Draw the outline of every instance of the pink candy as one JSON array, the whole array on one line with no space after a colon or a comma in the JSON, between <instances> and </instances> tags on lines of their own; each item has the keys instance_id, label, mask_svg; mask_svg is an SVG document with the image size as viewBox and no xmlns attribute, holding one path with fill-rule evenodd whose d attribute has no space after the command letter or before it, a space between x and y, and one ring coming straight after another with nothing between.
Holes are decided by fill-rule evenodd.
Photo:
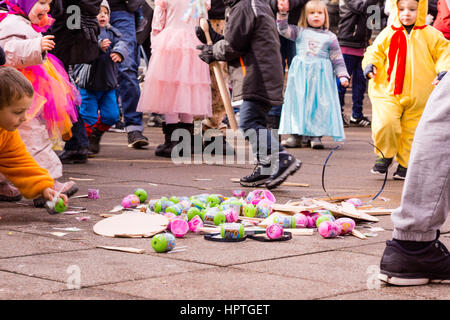
<instances>
[{"instance_id":1,"label":"pink candy","mask_svg":"<svg viewBox=\"0 0 450 320\"><path fill-rule=\"evenodd\" d=\"M274 223L267 226L266 230L266 234L268 238L273 239L277 239L283 236L283 229L281 225L277 224Z\"/></svg>"},{"instance_id":2,"label":"pink candy","mask_svg":"<svg viewBox=\"0 0 450 320\"><path fill-rule=\"evenodd\" d=\"M177 219L172 220L170 224L170 228L172 233L175 237L182 237L188 232L189 228L188 223L186 220L177 218Z\"/></svg>"},{"instance_id":3,"label":"pink candy","mask_svg":"<svg viewBox=\"0 0 450 320\"><path fill-rule=\"evenodd\" d=\"M340 235L344 235L350 233L355 228L355 224L356 225L354 220L350 218L339 218L334 222L341 226L341 231Z\"/></svg>"},{"instance_id":4,"label":"pink candy","mask_svg":"<svg viewBox=\"0 0 450 320\"><path fill-rule=\"evenodd\" d=\"M245 197L246 193L244 190L233 190L232 193L234 197L239 197L237 198L244 197Z\"/></svg>"},{"instance_id":5,"label":"pink candy","mask_svg":"<svg viewBox=\"0 0 450 320\"><path fill-rule=\"evenodd\" d=\"M341 233L341 226L333 221L323 221L318 227L318 231L321 236L325 238L334 238L340 235Z\"/></svg>"},{"instance_id":6,"label":"pink candy","mask_svg":"<svg viewBox=\"0 0 450 320\"><path fill-rule=\"evenodd\" d=\"M304 214L300 213L296 213L294 216L294 217L296 224L296 228L306 228L308 225L308 219Z\"/></svg>"},{"instance_id":7,"label":"pink candy","mask_svg":"<svg viewBox=\"0 0 450 320\"><path fill-rule=\"evenodd\" d=\"M97 189L88 189L88 198L91 199L99 199L99 190Z\"/></svg>"},{"instance_id":8,"label":"pink candy","mask_svg":"<svg viewBox=\"0 0 450 320\"><path fill-rule=\"evenodd\" d=\"M237 222L239 218L239 216L237 212L233 209L227 209L223 211L224 215L225 213L226 221L231 223L232 222Z\"/></svg>"},{"instance_id":9,"label":"pink candy","mask_svg":"<svg viewBox=\"0 0 450 320\"><path fill-rule=\"evenodd\" d=\"M202 227L203 227L203 222L201 218L197 215L193 217L188 223L189 230L192 232L198 232L198 229Z\"/></svg>"},{"instance_id":10,"label":"pink candy","mask_svg":"<svg viewBox=\"0 0 450 320\"><path fill-rule=\"evenodd\" d=\"M122 207L125 208L133 208L137 207L140 203L139 197L138 196L134 194L129 194L131 195L127 195L122 201Z\"/></svg>"},{"instance_id":11,"label":"pink candy","mask_svg":"<svg viewBox=\"0 0 450 320\"><path fill-rule=\"evenodd\" d=\"M270 191L261 189L258 189L251 192L247 195L246 202L251 204L256 205L262 200L266 200L272 203L275 203L276 201L275 197Z\"/></svg>"},{"instance_id":12,"label":"pink candy","mask_svg":"<svg viewBox=\"0 0 450 320\"><path fill-rule=\"evenodd\" d=\"M356 198L349 198L351 199L346 199L348 200L344 201L352 204L356 207L358 207L362 205L362 201L360 199Z\"/></svg>"}]
</instances>

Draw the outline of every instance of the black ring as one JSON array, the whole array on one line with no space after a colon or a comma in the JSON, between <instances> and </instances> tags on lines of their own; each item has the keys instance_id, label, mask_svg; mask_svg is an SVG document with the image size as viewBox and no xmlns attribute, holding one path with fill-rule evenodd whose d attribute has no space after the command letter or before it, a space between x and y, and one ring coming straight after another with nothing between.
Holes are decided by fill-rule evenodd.
<instances>
[{"instance_id":1,"label":"black ring","mask_svg":"<svg viewBox=\"0 0 450 320\"><path fill-rule=\"evenodd\" d=\"M220 233L213 233L205 235L204 234L204 239L206 240L218 242L241 242L246 240L247 239L247 235L241 238L235 239L226 238L222 238ZM221 237L218 237L219 236Z\"/></svg>"}]
</instances>

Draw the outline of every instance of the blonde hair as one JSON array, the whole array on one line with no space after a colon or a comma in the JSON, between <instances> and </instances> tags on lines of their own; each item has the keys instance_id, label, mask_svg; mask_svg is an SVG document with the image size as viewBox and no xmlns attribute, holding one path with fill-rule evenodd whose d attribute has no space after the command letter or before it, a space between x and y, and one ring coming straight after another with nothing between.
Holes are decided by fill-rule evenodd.
<instances>
[{"instance_id":1,"label":"blonde hair","mask_svg":"<svg viewBox=\"0 0 450 320\"><path fill-rule=\"evenodd\" d=\"M329 17L326 4L323 1L319 0L309 0L304 6L302 10L300 18L298 24L298 26L306 28L307 27L309 27L308 20L307 22L307 17L309 13L312 9L316 9L320 8L323 9L325 17L324 21L323 28L328 29L329 29Z\"/></svg>"}]
</instances>

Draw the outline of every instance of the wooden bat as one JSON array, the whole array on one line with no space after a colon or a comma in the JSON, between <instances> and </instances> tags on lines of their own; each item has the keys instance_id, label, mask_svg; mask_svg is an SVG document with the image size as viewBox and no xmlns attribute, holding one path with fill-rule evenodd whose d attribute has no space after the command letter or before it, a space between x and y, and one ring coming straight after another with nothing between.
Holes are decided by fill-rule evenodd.
<instances>
[{"instance_id":1,"label":"wooden bat","mask_svg":"<svg viewBox=\"0 0 450 320\"><path fill-rule=\"evenodd\" d=\"M215 61L211 63L213 68L213 69L219 89L222 100L224 104L226 113L230 124L230 128L237 131L238 127L233 108L232 107L228 89L225 83L222 72L218 63ZM213 44L210 36L209 29L208 21L204 18L200 18L200 26L204 32L208 46Z\"/></svg>"}]
</instances>

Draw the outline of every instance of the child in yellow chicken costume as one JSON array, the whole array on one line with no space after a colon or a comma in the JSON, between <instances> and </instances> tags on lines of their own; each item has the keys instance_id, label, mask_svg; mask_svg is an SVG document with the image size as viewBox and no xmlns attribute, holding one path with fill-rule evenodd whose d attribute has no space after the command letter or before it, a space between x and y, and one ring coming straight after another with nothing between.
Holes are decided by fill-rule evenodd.
<instances>
[{"instance_id":1,"label":"child in yellow chicken costume","mask_svg":"<svg viewBox=\"0 0 450 320\"><path fill-rule=\"evenodd\" d=\"M394 159L399 163L393 179L404 179L406 175L412 141L418 123L429 96L433 90L435 84L443 77L450 67L450 42L446 40L442 33L433 27L426 25L426 18L428 5L426 0L391 0L393 23L385 28L377 37L372 45L367 48L362 64L365 76L370 79L369 86L369 95L372 105L372 137L377 148L376 153L379 157L371 171L377 174L385 174Z\"/></svg>"}]
</instances>

